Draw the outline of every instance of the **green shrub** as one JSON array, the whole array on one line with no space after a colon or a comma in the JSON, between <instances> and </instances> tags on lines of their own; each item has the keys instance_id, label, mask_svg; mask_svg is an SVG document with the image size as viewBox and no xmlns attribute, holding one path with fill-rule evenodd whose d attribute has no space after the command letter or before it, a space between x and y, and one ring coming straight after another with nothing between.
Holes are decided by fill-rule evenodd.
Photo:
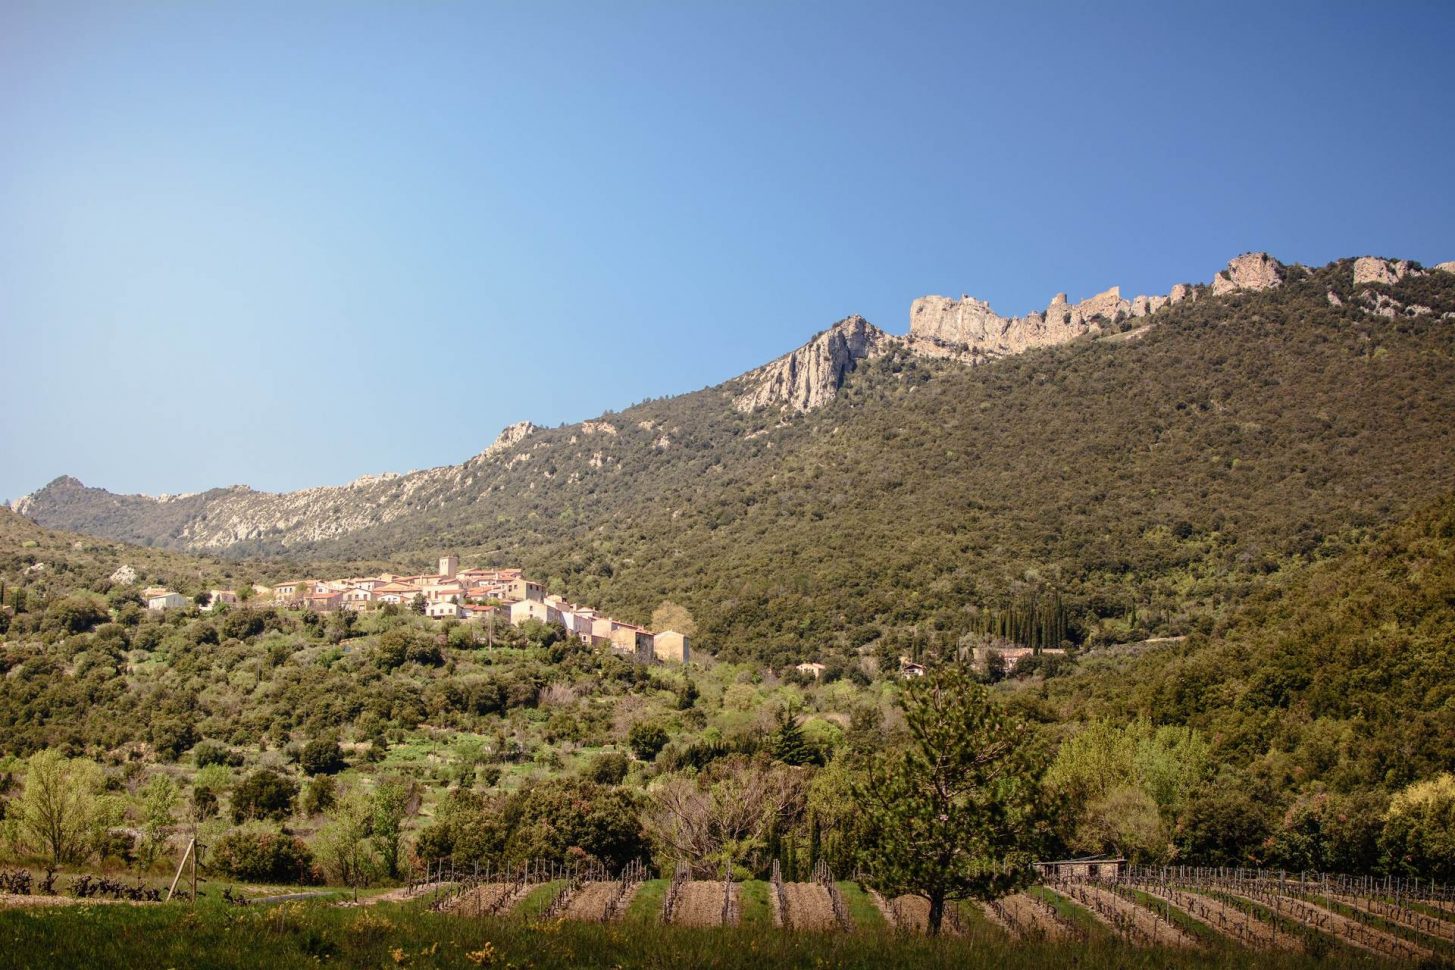
<instances>
[{"instance_id":1,"label":"green shrub","mask_svg":"<svg viewBox=\"0 0 1455 970\"><path fill-rule=\"evenodd\" d=\"M319 881L315 873L312 852L300 838L279 832L254 830L234 830L221 837L212 848L209 861L213 867L234 878L255 881L304 884L313 884Z\"/></svg>"},{"instance_id":2,"label":"green shrub","mask_svg":"<svg viewBox=\"0 0 1455 970\"><path fill-rule=\"evenodd\" d=\"M262 769L248 776L238 787L233 795L232 810L234 822L239 823L249 819L266 819L281 820L286 818L292 813L294 800L298 792L298 783L269 769Z\"/></svg>"}]
</instances>

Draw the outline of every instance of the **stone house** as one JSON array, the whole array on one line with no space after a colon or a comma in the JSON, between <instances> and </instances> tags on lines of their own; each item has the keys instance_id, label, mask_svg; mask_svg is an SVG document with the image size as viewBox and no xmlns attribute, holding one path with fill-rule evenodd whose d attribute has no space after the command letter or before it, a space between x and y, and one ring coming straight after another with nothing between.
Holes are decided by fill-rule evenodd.
<instances>
[{"instance_id":1,"label":"stone house","mask_svg":"<svg viewBox=\"0 0 1455 970\"><path fill-rule=\"evenodd\" d=\"M426 616L437 619L452 618L458 619L465 617L465 609L458 604L447 601L430 602L426 607Z\"/></svg>"},{"instance_id":2,"label":"stone house","mask_svg":"<svg viewBox=\"0 0 1455 970\"><path fill-rule=\"evenodd\" d=\"M653 635L645 629L628 624L614 623L615 628L609 634L613 653L643 664L651 663L654 658Z\"/></svg>"},{"instance_id":3,"label":"stone house","mask_svg":"<svg viewBox=\"0 0 1455 970\"><path fill-rule=\"evenodd\" d=\"M152 610L159 610L185 608L189 603L186 597L174 591L165 590L147 597L147 609Z\"/></svg>"},{"instance_id":4,"label":"stone house","mask_svg":"<svg viewBox=\"0 0 1455 970\"><path fill-rule=\"evenodd\" d=\"M510 622L518 626L533 618L542 622L558 626L562 625L562 616L560 610L539 600L529 599L523 599L511 604L509 608Z\"/></svg>"},{"instance_id":5,"label":"stone house","mask_svg":"<svg viewBox=\"0 0 1455 970\"><path fill-rule=\"evenodd\" d=\"M653 652L656 659L666 662L681 663L686 663L690 661L690 639L687 635L671 630L657 632L653 638Z\"/></svg>"},{"instance_id":6,"label":"stone house","mask_svg":"<svg viewBox=\"0 0 1455 970\"><path fill-rule=\"evenodd\" d=\"M372 607L375 597L372 589L360 586L355 586L343 591L341 598L343 608L354 611L366 611Z\"/></svg>"},{"instance_id":7,"label":"stone house","mask_svg":"<svg viewBox=\"0 0 1455 970\"><path fill-rule=\"evenodd\" d=\"M231 590L214 589L209 591L209 603L207 609L214 610L221 606L235 606L238 602L238 598L235 592Z\"/></svg>"}]
</instances>

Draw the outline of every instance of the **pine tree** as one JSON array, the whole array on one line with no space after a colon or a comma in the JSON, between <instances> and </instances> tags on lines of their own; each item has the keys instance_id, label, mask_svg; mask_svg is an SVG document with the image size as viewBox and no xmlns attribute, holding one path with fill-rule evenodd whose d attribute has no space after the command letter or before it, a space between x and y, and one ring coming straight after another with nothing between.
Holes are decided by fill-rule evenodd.
<instances>
[{"instance_id":1,"label":"pine tree","mask_svg":"<svg viewBox=\"0 0 1455 970\"><path fill-rule=\"evenodd\" d=\"M796 716L791 709L785 709L778 714L779 724L773 738L773 754L776 759L790 765L805 765L813 760L814 753L805 736Z\"/></svg>"},{"instance_id":2,"label":"pine tree","mask_svg":"<svg viewBox=\"0 0 1455 970\"><path fill-rule=\"evenodd\" d=\"M889 896L910 893L929 901L929 933L938 934L947 902L956 899L993 899L1016 891L1031 880L1033 860L1044 841L1051 804L1040 782L1048 762L1043 751L1033 743L1028 725L1002 711L986 689L960 669L939 670L906 689L902 702L911 740L903 749L882 755L871 768L865 783L855 786L854 795L863 810L867 830L863 858L879 890Z\"/></svg>"}]
</instances>

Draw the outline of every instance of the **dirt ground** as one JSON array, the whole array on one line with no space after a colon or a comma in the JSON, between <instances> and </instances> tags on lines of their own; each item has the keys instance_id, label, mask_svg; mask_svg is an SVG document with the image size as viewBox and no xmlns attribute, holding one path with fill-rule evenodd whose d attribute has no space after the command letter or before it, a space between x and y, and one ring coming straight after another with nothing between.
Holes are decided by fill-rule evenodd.
<instances>
[{"instance_id":1,"label":"dirt ground","mask_svg":"<svg viewBox=\"0 0 1455 970\"><path fill-rule=\"evenodd\" d=\"M721 881L687 881L683 886L674 908L672 922L677 925L696 926L719 926L722 922L723 898L723 885Z\"/></svg>"},{"instance_id":2,"label":"dirt ground","mask_svg":"<svg viewBox=\"0 0 1455 970\"><path fill-rule=\"evenodd\" d=\"M1127 899L1119 894L1097 886L1084 885L1077 888L1084 896L1077 902L1083 902L1092 913L1107 922L1120 934L1128 937L1132 942L1143 943L1150 939L1159 945L1192 948L1200 945L1196 939L1184 931L1159 918L1150 910ZM1106 921L1105 912L1114 913L1118 919ZM1135 927L1135 932L1127 933L1126 926Z\"/></svg>"},{"instance_id":3,"label":"dirt ground","mask_svg":"<svg viewBox=\"0 0 1455 970\"><path fill-rule=\"evenodd\" d=\"M608 908L620 887L619 883L614 881L586 882L570 899L560 916L565 919L600 922L604 920Z\"/></svg>"},{"instance_id":4,"label":"dirt ground","mask_svg":"<svg viewBox=\"0 0 1455 970\"><path fill-rule=\"evenodd\" d=\"M831 899L826 888L819 883L784 883L788 906L784 925L796 930L837 930L839 926L833 912Z\"/></svg>"},{"instance_id":5,"label":"dirt ground","mask_svg":"<svg viewBox=\"0 0 1455 970\"><path fill-rule=\"evenodd\" d=\"M448 904L447 911L460 915L471 916L480 916L491 912L491 908L502 900L515 894L518 886L513 883L487 883L470 889ZM500 909L502 914L508 911L515 900L511 899Z\"/></svg>"},{"instance_id":6,"label":"dirt ground","mask_svg":"<svg viewBox=\"0 0 1455 970\"><path fill-rule=\"evenodd\" d=\"M1064 924L1056 918L1054 912L1048 904L1025 893L1020 893L997 900L1008 918L1003 920L991 904L985 904L984 909L988 917L994 922L1001 925L1013 936L1023 938L1032 937L1052 940L1064 938L1068 933Z\"/></svg>"},{"instance_id":7,"label":"dirt ground","mask_svg":"<svg viewBox=\"0 0 1455 970\"><path fill-rule=\"evenodd\" d=\"M1154 887L1138 886L1141 891L1168 901L1176 908L1231 940L1246 946L1250 945L1265 949L1301 953L1304 949L1301 939L1269 922L1252 917L1246 912L1210 896L1182 891L1173 896L1164 895ZM1234 931L1233 926L1242 928Z\"/></svg>"},{"instance_id":8,"label":"dirt ground","mask_svg":"<svg viewBox=\"0 0 1455 970\"><path fill-rule=\"evenodd\" d=\"M1281 915L1332 936L1345 943L1382 956L1414 956L1422 960L1432 955L1431 950L1390 934L1358 923L1340 914L1300 899L1281 896L1283 906ZM1257 902L1261 907L1269 904Z\"/></svg>"}]
</instances>

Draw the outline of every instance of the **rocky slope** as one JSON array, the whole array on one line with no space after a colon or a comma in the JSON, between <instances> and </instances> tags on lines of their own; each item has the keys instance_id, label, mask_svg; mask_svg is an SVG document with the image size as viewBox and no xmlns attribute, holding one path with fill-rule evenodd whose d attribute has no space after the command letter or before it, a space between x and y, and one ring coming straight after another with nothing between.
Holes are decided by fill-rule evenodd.
<instances>
[{"instance_id":1,"label":"rocky slope","mask_svg":"<svg viewBox=\"0 0 1455 970\"><path fill-rule=\"evenodd\" d=\"M660 403L639 415L612 416L548 432L525 422L506 428L495 442L467 462L399 475L365 476L348 484L270 495L240 485L181 497L117 496L65 476L15 503L16 510L45 525L130 541L197 550L268 553L379 532L396 524L429 521L453 509L472 508L486 518L523 499L511 490L566 492L557 502L579 518L615 482L722 451L729 442L767 436L798 415L825 409L864 366L882 358L982 362L1137 327L1136 335L1185 306L1276 290L1292 275L1307 277L1306 269L1286 267L1265 253L1238 256L1206 286L1175 286L1168 295L1123 299L1117 287L1072 305L1060 294L1045 311L1016 318L1000 318L983 301L927 297L913 302L907 336L890 335L857 316L839 322L796 351L720 386ZM1329 267L1328 304L1387 319L1431 314L1429 272L1410 262L1365 257ZM720 474L726 460L705 463L706 474ZM538 514L563 515L559 508Z\"/></svg>"}]
</instances>

